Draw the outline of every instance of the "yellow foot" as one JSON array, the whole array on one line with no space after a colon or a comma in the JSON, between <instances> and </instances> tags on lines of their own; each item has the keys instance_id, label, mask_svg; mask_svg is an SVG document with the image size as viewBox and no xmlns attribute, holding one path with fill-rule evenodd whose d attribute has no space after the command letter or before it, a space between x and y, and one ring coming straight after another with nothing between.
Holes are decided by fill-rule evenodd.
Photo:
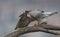
<instances>
[{"instance_id":1,"label":"yellow foot","mask_svg":"<svg viewBox=\"0 0 60 37\"><path fill-rule=\"evenodd\" d=\"M39 27L40 27L40 22L37 21L34 26Z\"/></svg>"}]
</instances>

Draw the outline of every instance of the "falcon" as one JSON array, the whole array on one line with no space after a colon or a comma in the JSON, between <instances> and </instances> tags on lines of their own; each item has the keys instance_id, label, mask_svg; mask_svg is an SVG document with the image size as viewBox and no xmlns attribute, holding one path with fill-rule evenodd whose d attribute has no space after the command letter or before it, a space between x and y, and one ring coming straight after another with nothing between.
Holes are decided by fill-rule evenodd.
<instances>
[{"instance_id":1,"label":"falcon","mask_svg":"<svg viewBox=\"0 0 60 37\"><path fill-rule=\"evenodd\" d=\"M47 24L46 21L43 21L43 19L45 19L45 18L50 16L56 14L57 12L54 12L49 14L44 14L46 12L42 11L40 12L40 11L33 11L30 13L30 11L26 11L18 17L22 17L19 20L17 24L15 30L19 28L24 28L24 27L27 27L29 25L29 23L31 23L33 21L37 20L36 24L34 26L40 26L41 23L44 23ZM29 17L27 16L30 13L30 16ZM35 13L35 15L33 15ZM33 12L34 12L34 13ZM36 12L36 13L35 12ZM46 16L47 15L47 16Z\"/></svg>"}]
</instances>

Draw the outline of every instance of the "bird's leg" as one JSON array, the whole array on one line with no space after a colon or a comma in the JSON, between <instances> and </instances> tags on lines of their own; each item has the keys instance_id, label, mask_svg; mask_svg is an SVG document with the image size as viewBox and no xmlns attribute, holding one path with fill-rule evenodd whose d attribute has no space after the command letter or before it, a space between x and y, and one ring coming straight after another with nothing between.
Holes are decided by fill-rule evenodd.
<instances>
[{"instance_id":1,"label":"bird's leg","mask_svg":"<svg viewBox=\"0 0 60 37\"><path fill-rule=\"evenodd\" d=\"M40 27L40 23L41 24L38 20L34 25L34 26L39 27Z\"/></svg>"}]
</instances>

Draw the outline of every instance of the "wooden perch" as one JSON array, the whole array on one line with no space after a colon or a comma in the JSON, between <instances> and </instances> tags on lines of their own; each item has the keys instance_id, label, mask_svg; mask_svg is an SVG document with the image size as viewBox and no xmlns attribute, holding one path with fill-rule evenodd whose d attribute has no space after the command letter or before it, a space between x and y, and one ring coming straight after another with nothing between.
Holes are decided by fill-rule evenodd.
<instances>
[{"instance_id":1,"label":"wooden perch","mask_svg":"<svg viewBox=\"0 0 60 37\"><path fill-rule=\"evenodd\" d=\"M38 32L39 31L48 33L56 35L60 35L60 33L55 32L45 29L41 27L35 27L34 26L30 27L20 28L13 32L5 36L6 37L18 37L20 35L27 33L34 32Z\"/></svg>"},{"instance_id":2,"label":"wooden perch","mask_svg":"<svg viewBox=\"0 0 60 37\"><path fill-rule=\"evenodd\" d=\"M40 26L46 29L53 30L60 30L60 27L51 25L45 24L41 24Z\"/></svg>"}]
</instances>

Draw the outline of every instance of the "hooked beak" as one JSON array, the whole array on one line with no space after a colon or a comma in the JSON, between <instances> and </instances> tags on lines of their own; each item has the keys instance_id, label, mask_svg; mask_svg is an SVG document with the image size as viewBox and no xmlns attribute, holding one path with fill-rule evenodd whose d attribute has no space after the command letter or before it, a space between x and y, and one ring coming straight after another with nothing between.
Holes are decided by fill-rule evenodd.
<instances>
[{"instance_id":1,"label":"hooked beak","mask_svg":"<svg viewBox=\"0 0 60 37\"><path fill-rule=\"evenodd\" d=\"M50 16L58 13L59 12L55 12L51 14L48 15Z\"/></svg>"}]
</instances>

